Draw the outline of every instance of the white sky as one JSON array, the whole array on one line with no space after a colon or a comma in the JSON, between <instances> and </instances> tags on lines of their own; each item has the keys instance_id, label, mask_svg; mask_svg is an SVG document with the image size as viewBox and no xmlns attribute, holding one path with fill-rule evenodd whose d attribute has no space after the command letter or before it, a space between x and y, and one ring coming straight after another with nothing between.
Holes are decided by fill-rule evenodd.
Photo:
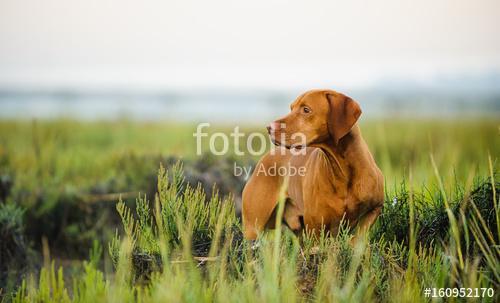
<instances>
[{"instance_id":1,"label":"white sky","mask_svg":"<svg viewBox=\"0 0 500 303\"><path fill-rule=\"evenodd\" d=\"M160 88L175 87L261 87L267 88L341 86L364 86L385 77L411 77L422 79L438 74L455 74L498 70L500 66L500 0L433 0L333 1L217 0L142 1L108 0L0 0L0 86L22 86L27 85L48 86Z\"/></svg>"}]
</instances>

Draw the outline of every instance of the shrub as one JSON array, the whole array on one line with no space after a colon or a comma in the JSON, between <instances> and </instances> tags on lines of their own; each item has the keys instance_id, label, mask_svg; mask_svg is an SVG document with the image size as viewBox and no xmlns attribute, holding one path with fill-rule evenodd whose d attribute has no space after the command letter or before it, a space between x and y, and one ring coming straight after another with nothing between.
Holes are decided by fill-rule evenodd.
<instances>
[{"instance_id":1,"label":"shrub","mask_svg":"<svg viewBox=\"0 0 500 303\"><path fill-rule=\"evenodd\" d=\"M12 202L4 204L0 203L0 288L10 289L13 285L22 279L22 274L25 270L28 264L26 261L28 256L29 248L25 238L23 224L23 218L24 210Z\"/></svg>"}]
</instances>

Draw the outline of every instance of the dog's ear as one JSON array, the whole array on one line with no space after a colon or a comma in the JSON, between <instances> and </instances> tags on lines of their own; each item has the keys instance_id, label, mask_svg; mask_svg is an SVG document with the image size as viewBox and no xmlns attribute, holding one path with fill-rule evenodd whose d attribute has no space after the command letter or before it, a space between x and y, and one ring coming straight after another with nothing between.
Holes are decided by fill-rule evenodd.
<instances>
[{"instance_id":1,"label":"dog's ear","mask_svg":"<svg viewBox=\"0 0 500 303\"><path fill-rule=\"evenodd\" d=\"M328 101L330 109L328 120L328 130L336 146L341 138L348 134L360 116L362 112L358 103L349 97L339 93L327 92L326 97Z\"/></svg>"}]
</instances>

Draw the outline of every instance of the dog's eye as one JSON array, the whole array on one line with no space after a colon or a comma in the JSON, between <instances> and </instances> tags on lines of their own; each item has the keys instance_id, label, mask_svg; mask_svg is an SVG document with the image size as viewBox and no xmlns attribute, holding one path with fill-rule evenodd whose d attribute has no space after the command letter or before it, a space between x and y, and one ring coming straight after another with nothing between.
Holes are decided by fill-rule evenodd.
<instances>
[{"instance_id":1,"label":"dog's eye","mask_svg":"<svg viewBox=\"0 0 500 303\"><path fill-rule=\"evenodd\" d=\"M302 109L304 113L308 114L311 113L311 109L308 107L303 107Z\"/></svg>"}]
</instances>

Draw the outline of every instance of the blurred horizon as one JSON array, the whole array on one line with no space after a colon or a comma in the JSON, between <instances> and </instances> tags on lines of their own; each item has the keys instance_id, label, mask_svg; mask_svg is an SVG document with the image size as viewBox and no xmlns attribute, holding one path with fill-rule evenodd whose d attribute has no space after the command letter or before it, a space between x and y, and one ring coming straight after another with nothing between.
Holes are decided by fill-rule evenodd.
<instances>
[{"instance_id":1,"label":"blurred horizon","mask_svg":"<svg viewBox=\"0 0 500 303\"><path fill-rule=\"evenodd\" d=\"M129 89L95 89L41 88L8 89L0 88L0 119L50 119L67 118L86 121L127 119L141 121L195 122L230 123L242 122L247 124L268 122L286 114L290 103L304 91L300 89L247 89L225 88L145 90ZM500 86L494 85L500 77L495 75L486 80L470 79L468 83L463 79L455 79L427 85L399 80L397 86L389 82L377 86L349 89L336 89L359 101L363 110L363 118L405 119L410 118L500 118Z\"/></svg>"}]
</instances>

